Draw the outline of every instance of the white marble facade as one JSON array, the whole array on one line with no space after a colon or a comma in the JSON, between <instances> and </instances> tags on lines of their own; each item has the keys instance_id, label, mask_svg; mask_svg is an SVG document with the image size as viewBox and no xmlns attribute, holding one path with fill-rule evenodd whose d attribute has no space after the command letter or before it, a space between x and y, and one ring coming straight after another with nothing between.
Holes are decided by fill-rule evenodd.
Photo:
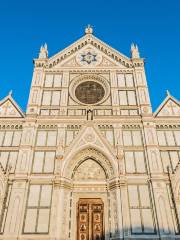
<instances>
[{"instance_id":1,"label":"white marble facade","mask_svg":"<svg viewBox=\"0 0 180 240\"><path fill-rule=\"evenodd\" d=\"M80 198L101 198L104 204L104 232L105 240L114 239L180 239L180 102L167 92L167 97L153 114L150 101L143 60L136 45L132 44L130 58L123 55L94 36L92 27L87 27L84 36L70 46L53 56L48 58L47 45L42 46L38 58L34 60L34 68L28 104L26 113L23 112L14 100L11 93L0 102L0 239L17 240L77 240L77 203Z\"/></svg>"}]
</instances>

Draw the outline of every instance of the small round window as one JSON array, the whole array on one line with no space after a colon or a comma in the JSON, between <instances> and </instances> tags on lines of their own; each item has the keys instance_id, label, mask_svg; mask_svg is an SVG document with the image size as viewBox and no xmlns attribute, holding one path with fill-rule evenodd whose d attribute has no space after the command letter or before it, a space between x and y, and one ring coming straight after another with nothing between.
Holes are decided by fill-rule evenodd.
<instances>
[{"instance_id":1,"label":"small round window","mask_svg":"<svg viewBox=\"0 0 180 240\"><path fill-rule=\"evenodd\" d=\"M77 99L81 102L85 104L93 104L97 103L102 100L105 94L105 91L102 85L96 82L92 81L85 81L77 86L75 90L75 95Z\"/></svg>"}]
</instances>

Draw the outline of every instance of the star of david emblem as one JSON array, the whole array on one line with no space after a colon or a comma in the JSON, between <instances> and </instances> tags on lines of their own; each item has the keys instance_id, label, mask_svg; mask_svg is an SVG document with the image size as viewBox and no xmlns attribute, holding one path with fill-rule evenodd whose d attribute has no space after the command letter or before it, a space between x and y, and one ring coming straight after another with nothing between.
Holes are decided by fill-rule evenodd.
<instances>
[{"instance_id":1,"label":"star of david emblem","mask_svg":"<svg viewBox=\"0 0 180 240\"><path fill-rule=\"evenodd\" d=\"M82 62L86 62L87 64L91 64L92 62L96 62L97 61L96 56L97 58L97 54L94 54L89 51L90 52L88 52L85 54L81 54L82 59L81 60Z\"/></svg>"}]
</instances>

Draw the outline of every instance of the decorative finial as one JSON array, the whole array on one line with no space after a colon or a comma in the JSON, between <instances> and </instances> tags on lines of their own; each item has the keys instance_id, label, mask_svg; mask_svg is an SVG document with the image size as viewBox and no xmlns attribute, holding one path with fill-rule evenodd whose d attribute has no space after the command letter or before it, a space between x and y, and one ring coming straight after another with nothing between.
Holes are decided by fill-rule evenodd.
<instances>
[{"instance_id":1,"label":"decorative finial","mask_svg":"<svg viewBox=\"0 0 180 240\"><path fill-rule=\"evenodd\" d=\"M167 97L168 96L170 96L170 94L169 90L166 90Z\"/></svg>"},{"instance_id":2,"label":"decorative finial","mask_svg":"<svg viewBox=\"0 0 180 240\"><path fill-rule=\"evenodd\" d=\"M91 25L89 23L88 25L85 29L85 33L88 34L92 34L93 33L93 29Z\"/></svg>"},{"instance_id":3,"label":"decorative finial","mask_svg":"<svg viewBox=\"0 0 180 240\"><path fill-rule=\"evenodd\" d=\"M12 92L13 93L11 89L8 94L10 96L12 96Z\"/></svg>"},{"instance_id":4,"label":"decorative finial","mask_svg":"<svg viewBox=\"0 0 180 240\"><path fill-rule=\"evenodd\" d=\"M40 49L39 56L39 58L43 59L48 58L48 50L46 42L43 47L43 44Z\"/></svg>"},{"instance_id":5,"label":"decorative finial","mask_svg":"<svg viewBox=\"0 0 180 240\"><path fill-rule=\"evenodd\" d=\"M131 45L131 57L134 58L140 58L139 49L138 51L138 46L133 43Z\"/></svg>"}]
</instances>

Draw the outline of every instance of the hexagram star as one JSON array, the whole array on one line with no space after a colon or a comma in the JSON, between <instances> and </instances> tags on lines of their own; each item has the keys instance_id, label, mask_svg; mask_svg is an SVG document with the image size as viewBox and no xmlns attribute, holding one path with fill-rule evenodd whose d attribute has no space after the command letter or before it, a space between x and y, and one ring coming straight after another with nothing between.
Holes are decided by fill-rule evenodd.
<instances>
[{"instance_id":1,"label":"hexagram star","mask_svg":"<svg viewBox=\"0 0 180 240\"><path fill-rule=\"evenodd\" d=\"M93 54L90 52L85 53L87 54L83 54L81 55L82 59L81 61L87 62L89 64L92 62L98 61L97 60L96 58L97 54Z\"/></svg>"}]
</instances>

